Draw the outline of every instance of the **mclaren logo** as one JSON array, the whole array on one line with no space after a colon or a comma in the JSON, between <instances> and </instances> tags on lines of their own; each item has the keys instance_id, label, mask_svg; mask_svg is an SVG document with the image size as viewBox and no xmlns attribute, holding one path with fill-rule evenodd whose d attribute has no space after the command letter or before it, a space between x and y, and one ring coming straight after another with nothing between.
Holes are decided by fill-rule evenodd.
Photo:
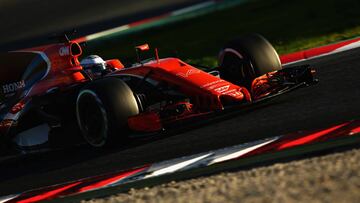
<instances>
[{"instance_id":1,"label":"mclaren logo","mask_svg":"<svg viewBox=\"0 0 360 203\"><path fill-rule=\"evenodd\" d=\"M219 88L216 88L215 91L219 93L222 93L228 90L230 86L231 85L225 85L227 86L223 86Z\"/></svg>"},{"instance_id":2,"label":"mclaren logo","mask_svg":"<svg viewBox=\"0 0 360 203\"><path fill-rule=\"evenodd\" d=\"M7 94L12 93L18 90L18 89L25 88L25 81L23 80L20 81L8 84L3 85L2 88L2 92L3 94Z\"/></svg>"},{"instance_id":3,"label":"mclaren logo","mask_svg":"<svg viewBox=\"0 0 360 203\"><path fill-rule=\"evenodd\" d=\"M200 70L192 69L188 69L186 73L181 72L176 74L178 76L180 76L186 78L192 75L200 73Z\"/></svg>"}]
</instances>

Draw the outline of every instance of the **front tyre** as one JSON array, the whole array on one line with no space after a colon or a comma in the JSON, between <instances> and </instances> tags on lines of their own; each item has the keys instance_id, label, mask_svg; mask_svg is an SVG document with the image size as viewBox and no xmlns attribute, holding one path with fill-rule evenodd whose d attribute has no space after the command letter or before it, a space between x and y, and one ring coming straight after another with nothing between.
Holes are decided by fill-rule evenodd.
<instances>
[{"instance_id":1,"label":"front tyre","mask_svg":"<svg viewBox=\"0 0 360 203\"><path fill-rule=\"evenodd\" d=\"M265 38L258 34L249 34L236 39L231 41L226 44L222 49L219 54L219 69L221 78L222 78L230 82L250 88L252 81L256 78L264 74L282 69L282 66L278 55L276 51L273 47Z\"/></svg>"},{"instance_id":2,"label":"front tyre","mask_svg":"<svg viewBox=\"0 0 360 203\"><path fill-rule=\"evenodd\" d=\"M93 147L99 148L117 143L121 140L127 138L128 131L127 121L129 116L133 116L139 113L138 105L133 93L126 83L119 79L112 77L101 79L91 83L84 87L78 94L76 105L76 114L79 127L86 142Z\"/></svg>"}]
</instances>

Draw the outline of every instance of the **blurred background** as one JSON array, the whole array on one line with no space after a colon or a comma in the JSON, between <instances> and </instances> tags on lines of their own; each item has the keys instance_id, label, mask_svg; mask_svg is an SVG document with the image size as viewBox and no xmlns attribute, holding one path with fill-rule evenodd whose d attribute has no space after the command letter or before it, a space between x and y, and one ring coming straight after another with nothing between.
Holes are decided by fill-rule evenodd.
<instances>
[{"instance_id":1,"label":"blurred background","mask_svg":"<svg viewBox=\"0 0 360 203\"><path fill-rule=\"evenodd\" d=\"M205 0L138 0L134 1L118 0L104 0L100 1L94 0L53 0L49 1L43 0L0 0L0 22L1 26L0 41L1 50L26 47L46 43L47 37L55 33L60 33L67 30L77 29L79 36L99 31L123 24L162 14L169 11L185 7Z\"/></svg>"},{"instance_id":2,"label":"blurred background","mask_svg":"<svg viewBox=\"0 0 360 203\"><path fill-rule=\"evenodd\" d=\"M0 18L2 27L0 41L0 49L7 50L21 48L50 42L47 38L53 34L76 28L78 32L73 38L79 37L150 18L157 17L182 9L176 16L168 16L159 20L132 27L124 31L97 38L87 43L84 54L98 54L106 58L119 58L130 63L135 60L134 46L148 42L152 48L159 48L161 56L177 56L189 62L202 63L206 65L215 66L217 52L226 42L243 34L253 32L262 34L272 43L280 54L292 52L359 36L360 30L360 1L356 0L304 0L298 1L276 0L232 0L212 1L190 0L174 0L170 1L162 0L141 0L135 1L113 0L98 1L92 0L79 0L75 1L63 0L54 0L50 1L32 0L23 1L17 0L0 0ZM210 2L213 4L196 9L183 9Z\"/></svg>"}]
</instances>

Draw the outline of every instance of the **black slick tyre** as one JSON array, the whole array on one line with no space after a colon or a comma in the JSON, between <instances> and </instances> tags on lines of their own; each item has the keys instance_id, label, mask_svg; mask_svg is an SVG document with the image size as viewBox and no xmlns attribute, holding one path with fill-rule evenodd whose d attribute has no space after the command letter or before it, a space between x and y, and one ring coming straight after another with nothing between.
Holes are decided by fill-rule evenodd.
<instances>
[{"instance_id":1,"label":"black slick tyre","mask_svg":"<svg viewBox=\"0 0 360 203\"><path fill-rule=\"evenodd\" d=\"M242 85L246 87L250 87L252 82L255 78L267 73L278 70L283 69L278 55L274 48L265 38L258 34L249 34L236 39L231 41L226 44L221 50L219 54L219 69L221 78L235 84Z\"/></svg>"},{"instance_id":2,"label":"black slick tyre","mask_svg":"<svg viewBox=\"0 0 360 203\"><path fill-rule=\"evenodd\" d=\"M112 145L126 139L129 131L127 124L128 117L139 114L139 110L137 102L132 91L127 84L120 79L112 77L108 77L93 82L87 85L79 92L76 103L76 114L79 127L86 142L92 147L99 148Z\"/></svg>"}]
</instances>

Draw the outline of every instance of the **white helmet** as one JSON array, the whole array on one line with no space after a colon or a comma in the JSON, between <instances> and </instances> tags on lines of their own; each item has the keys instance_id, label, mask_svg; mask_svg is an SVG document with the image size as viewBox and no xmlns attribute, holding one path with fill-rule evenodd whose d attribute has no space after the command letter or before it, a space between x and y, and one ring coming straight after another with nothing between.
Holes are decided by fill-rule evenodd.
<instances>
[{"instance_id":1,"label":"white helmet","mask_svg":"<svg viewBox=\"0 0 360 203\"><path fill-rule=\"evenodd\" d=\"M105 69L106 71L106 63L102 58L97 55L90 55L81 60L80 64L88 74L92 75L97 77L102 75L104 71Z\"/></svg>"}]
</instances>

